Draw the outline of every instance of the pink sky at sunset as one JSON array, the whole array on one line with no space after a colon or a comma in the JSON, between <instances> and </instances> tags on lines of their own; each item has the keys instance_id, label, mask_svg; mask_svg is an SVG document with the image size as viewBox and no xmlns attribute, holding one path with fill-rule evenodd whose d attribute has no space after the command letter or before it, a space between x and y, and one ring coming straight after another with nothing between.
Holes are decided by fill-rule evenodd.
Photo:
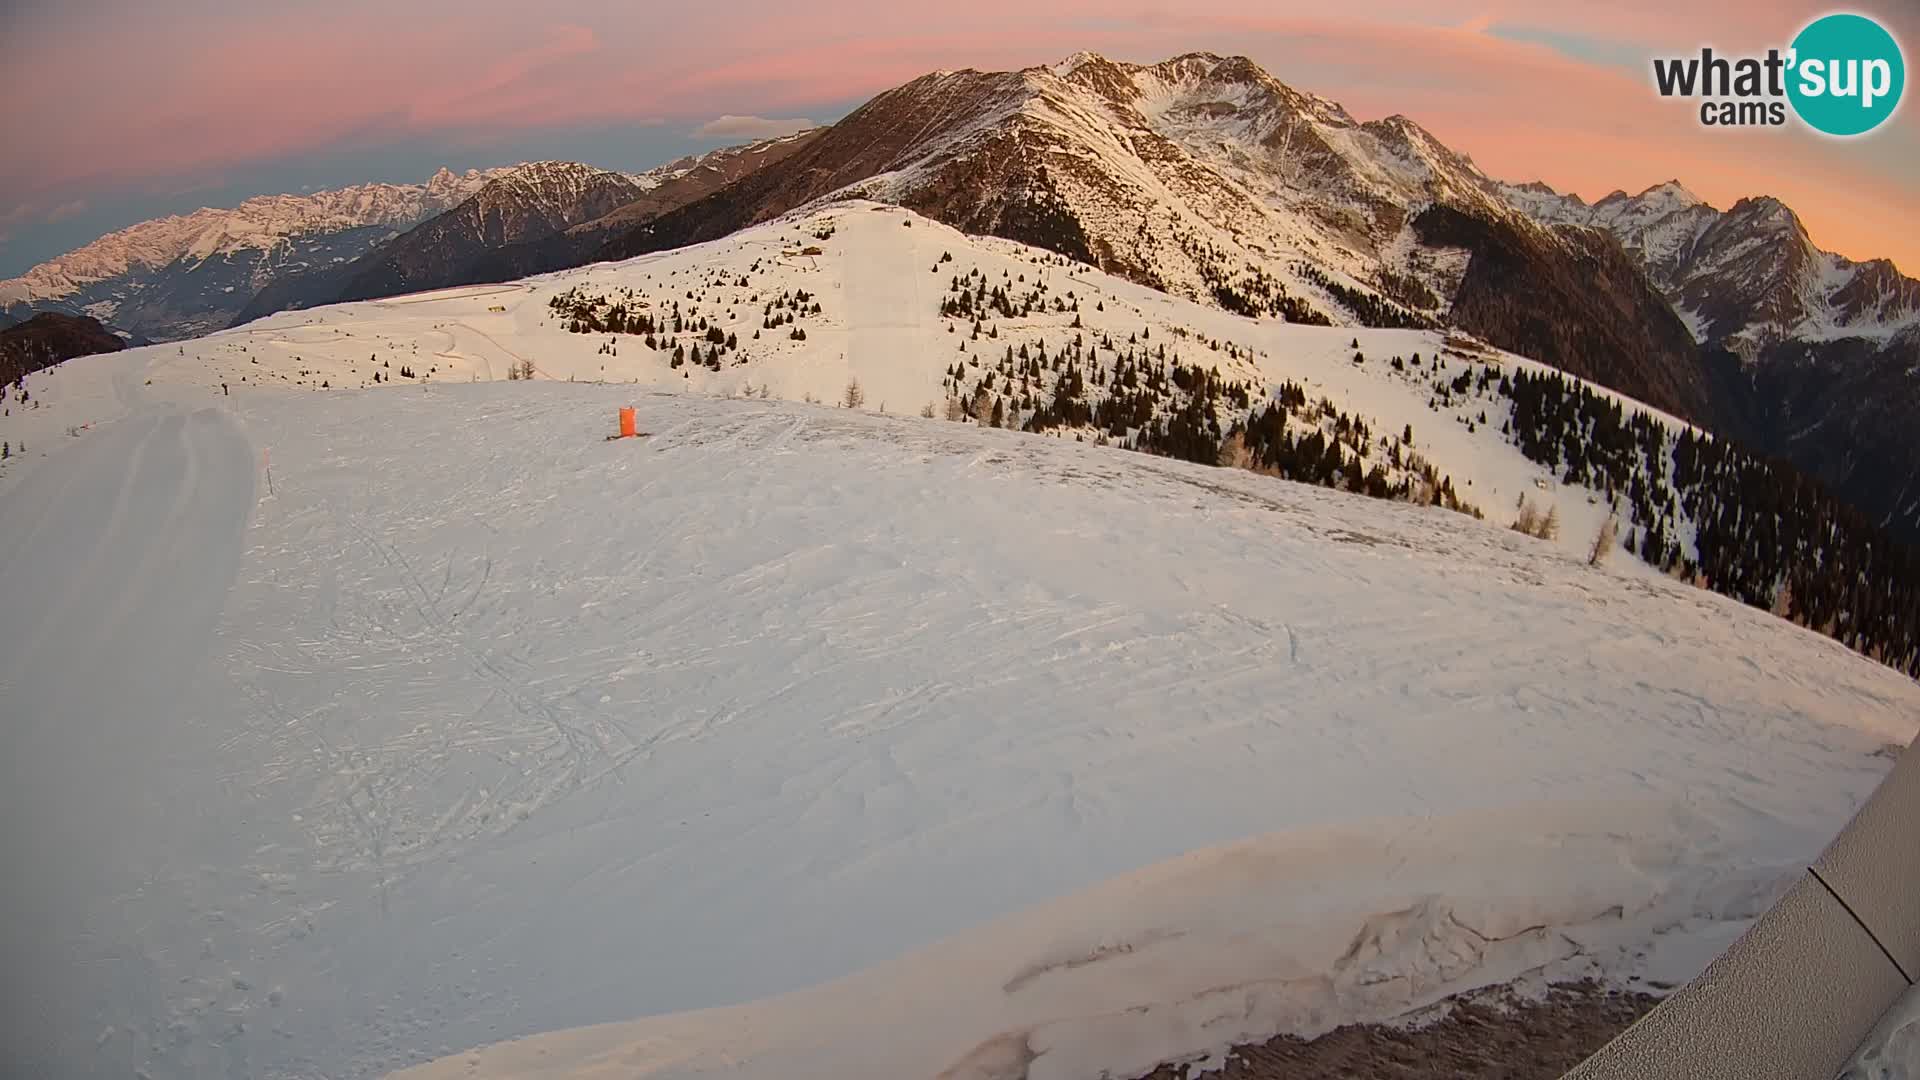
<instances>
[{"instance_id":1,"label":"pink sky at sunset","mask_svg":"<svg viewBox=\"0 0 1920 1080\"><path fill-rule=\"evenodd\" d=\"M934 68L1006 68L1050 61L1085 48L1144 62L1195 49L1246 54L1286 83L1337 99L1362 119L1405 113L1501 179L1540 180L1590 198L1675 178L1723 208L1744 195L1774 194L1795 207L1818 244L1854 257L1891 256L1909 273L1920 272L1920 125L1911 106L1868 139L1832 142L1800 131L1704 132L1687 103L1660 100L1650 87L1646 56L1781 45L1825 4L1749 0L1732 19L1725 4L1643 0L1601 5L1579 0L1348 0L1335 4L1229 2L1108 4L1061 0L926 6L864 0L824 5L529 4L462 0L292 2L29 0L0 12L11 61L0 73L8 153L0 162L0 256L8 228L163 190L182 190L228 171L351 148L362 153L423 139L483 144L504 162L530 156L515 147L534 134L619 125L684 135L725 115L736 128L748 118L821 117ZM1874 0L1851 8L1879 18L1905 42L1920 41L1920 16L1911 4Z\"/></svg>"}]
</instances>

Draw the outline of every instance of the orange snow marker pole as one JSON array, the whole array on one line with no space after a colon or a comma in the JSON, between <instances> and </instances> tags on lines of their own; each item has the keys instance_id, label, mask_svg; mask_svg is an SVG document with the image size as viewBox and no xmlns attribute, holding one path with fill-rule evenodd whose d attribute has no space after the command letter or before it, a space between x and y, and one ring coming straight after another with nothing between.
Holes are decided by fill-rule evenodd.
<instances>
[{"instance_id":1,"label":"orange snow marker pole","mask_svg":"<svg viewBox=\"0 0 1920 1080\"><path fill-rule=\"evenodd\" d=\"M619 438L631 438L636 436L637 430L635 409L631 407L622 407L619 411Z\"/></svg>"}]
</instances>

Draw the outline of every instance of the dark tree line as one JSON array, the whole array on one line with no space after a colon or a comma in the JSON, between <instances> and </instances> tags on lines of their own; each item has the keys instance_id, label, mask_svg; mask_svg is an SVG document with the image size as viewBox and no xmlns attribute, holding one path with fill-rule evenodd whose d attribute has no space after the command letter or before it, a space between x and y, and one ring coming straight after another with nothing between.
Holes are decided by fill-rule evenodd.
<instances>
[{"instance_id":1,"label":"dark tree line","mask_svg":"<svg viewBox=\"0 0 1920 1080\"><path fill-rule=\"evenodd\" d=\"M1422 311L1434 311L1442 306L1442 299L1424 283L1417 278L1388 269L1381 269L1378 278L1378 285L1382 295L1411 309Z\"/></svg>"},{"instance_id":2,"label":"dark tree line","mask_svg":"<svg viewBox=\"0 0 1920 1080\"><path fill-rule=\"evenodd\" d=\"M127 344L92 317L45 312L37 314L24 322L0 328L0 387L12 386L34 372L56 366L68 359L125 348Z\"/></svg>"},{"instance_id":3,"label":"dark tree line","mask_svg":"<svg viewBox=\"0 0 1920 1080\"><path fill-rule=\"evenodd\" d=\"M1920 676L1920 556L1793 467L1688 429L1674 437L1665 424L1555 373L1517 372L1500 384L1513 401L1510 438L1528 458L1619 500L1628 526L1626 547L1648 563L1751 605L1772 610L1911 675ZM1682 538L1683 522L1694 527L1691 557Z\"/></svg>"},{"instance_id":4,"label":"dark tree line","mask_svg":"<svg viewBox=\"0 0 1920 1080\"><path fill-rule=\"evenodd\" d=\"M1480 511L1460 498L1451 480L1410 449L1411 432L1378 440L1386 446L1384 456L1375 451L1377 444L1366 420L1340 412L1328 398L1310 406L1301 387L1288 381L1279 388L1273 400L1250 416L1243 430L1235 431L1250 459L1250 467L1289 479L1355 492L1378 498L1428 503L1481 518Z\"/></svg>"},{"instance_id":5,"label":"dark tree line","mask_svg":"<svg viewBox=\"0 0 1920 1080\"><path fill-rule=\"evenodd\" d=\"M1332 320L1305 299L1290 294L1282 283L1264 268L1244 261L1236 274L1229 274L1223 268L1225 254L1209 245L1204 255L1190 247L1189 254L1194 256L1209 294L1223 309L1247 317L1276 317L1290 323L1331 326Z\"/></svg>"},{"instance_id":6,"label":"dark tree line","mask_svg":"<svg viewBox=\"0 0 1920 1080\"><path fill-rule=\"evenodd\" d=\"M1334 279L1316 266L1304 262L1294 263L1294 271L1302 277L1327 291L1368 328L1432 329L1439 323L1431 317L1376 294L1356 289ZM1418 282L1409 278L1400 280L1402 287L1419 286Z\"/></svg>"}]
</instances>

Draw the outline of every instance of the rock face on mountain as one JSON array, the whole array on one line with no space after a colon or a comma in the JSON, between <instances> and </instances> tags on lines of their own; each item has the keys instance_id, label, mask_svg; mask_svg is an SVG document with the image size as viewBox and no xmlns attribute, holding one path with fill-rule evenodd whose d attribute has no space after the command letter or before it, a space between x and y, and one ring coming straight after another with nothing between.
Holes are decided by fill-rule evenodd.
<instances>
[{"instance_id":1,"label":"rock face on mountain","mask_svg":"<svg viewBox=\"0 0 1920 1080\"><path fill-rule=\"evenodd\" d=\"M151 340L174 340L225 327L257 291L290 275L349 262L408 227L456 205L480 189L495 172L456 174L443 169L423 185L369 184L306 195L279 195L254 197L231 209L208 209L143 222L108 235L62 257L35 266L20 277L0 282L0 310L20 319L39 311L87 314Z\"/></svg>"},{"instance_id":2,"label":"rock face on mountain","mask_svg":"<svg viewBox=\"0 0 1920 1080\"><path fill-rule=\"evenodd\" d=\"M24 321L0 328L0 387L11 386L32 373L76 357L119 350L126 347L126 342L91 317L44 312Z\"/></svg>"},{"instance_id":3,"label":"rock face on mountain","mask_svg":"<svg viewBox=\"0 0 1920 1080\"><path fill-rule=\"evenodd\" d=\"M1537 222L1467 159L1403 116L1361 123L1332 101L1287 87L1245 58L1193 54L1146 66L1081 53L1059 64L1013 72L937 72L880 95L782 161L706 198L642 224L600 249L599 258L617 258L708 240L830 195L858 195L897 203L961 228L1036 244L1158 288L1251 315L1368 326L1431 326L1447 321L1695 420L1711 416L1706 383L1685 328L1612 238Z\"/></svg>"},{"instance_id":4,"label":"rock face on mountain","mask_svg":"<svg viewBox=\"0 0 1920 1080\"><path fill-rule=\"evenodd\" d=\"M546 161L518 166L491 180L470 198L362 257L348 268L348 280L333 300L369 299L465 282L470 265L490 250L545 237L604 215L641 197L642 186L622 174L573 162Z\"/></svg>"},{"instance_id":5,"label":"rock face on mountain","mask_svg":"<svg viewBox=\"0 0 1920 1080\"><path fill-rule=\"evenodd\" d=\"M1920 539L1920 444L1906 428L1920 407L1920 282L1904 276L1887 260L1856 262L1816 248L1795 212L1774 198L1745 198L1724 212L1707 205L1674 180L1631 197L1618 191L1590 205L1537 184L1506 188L1510 199L1541 221L1601 230L1617 238L1692 331L1703 352L1705 371L1712 385L1714 427L1806 470L1881 523L1910 539Z\"/></svg>"}]
</instances>

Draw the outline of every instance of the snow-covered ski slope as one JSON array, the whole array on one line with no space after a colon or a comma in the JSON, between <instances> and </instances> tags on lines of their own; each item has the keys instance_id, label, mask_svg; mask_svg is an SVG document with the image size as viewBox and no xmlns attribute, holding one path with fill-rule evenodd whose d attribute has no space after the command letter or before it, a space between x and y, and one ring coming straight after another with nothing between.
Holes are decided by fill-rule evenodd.
<instances>
[{"instance_id":1,"label":"snow-covered ski slope","mask_svg":"<svg viewBox=\"0 0 1920 1080\"><path fill-rule=\"evenodd\" d=\"M1731 601L1461 516L1077 442L902 415L937 393L949 336L934 314L881 320L848 290L890 310L939 300L881 262L793 272L823 299L806 338L712 374L541 323L550 297L584 279L690 274L677 261L734 257L721 245L512 287L301 313L195 342L82 359L29 379L37 402L0 420L31 446L0 489L0 856L8 867L0 959L32 996L0 1020L0 1073L86 1076L370 1076L446 1054L441 1075L1122 1076L1251 1037L1400 1014L1453 990L1533 971L1672 985L1694 974L1836 830L1889 767L1881 749L1914 736L1920 686L1829 641ZM1415 390L1346 360L1352 334L1263 328L1224 317L1290 379L1348 380L1384 414L1404 396L1427 419L1435 461L1481 488L1538 490L1519 456L1459 428L1457 460ZM819 244L914 245L902 265L1019 256L859 208ZM851 370L892 415L695 392L774 384L774 396L836 395ZM1163 300L1103 284L1105 311L1139 323ZM433 375L360 391L370 353ZM524 356L561 381L470 383ZM616 408L632 404L648 439L607 442Z\"/></svg>"}]
</instances>

